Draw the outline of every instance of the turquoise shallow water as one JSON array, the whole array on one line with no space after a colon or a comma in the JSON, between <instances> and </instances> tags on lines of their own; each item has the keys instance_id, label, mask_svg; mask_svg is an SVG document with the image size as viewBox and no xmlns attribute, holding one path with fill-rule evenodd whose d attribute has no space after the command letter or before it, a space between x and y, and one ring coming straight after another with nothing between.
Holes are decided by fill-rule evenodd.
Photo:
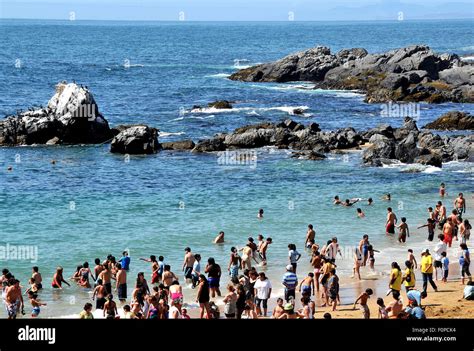
<instances>
[{"instance_id":1,"label":"turquoise shallow water","mask_svg":"<svg viewBox=\"0 0 474 351\"><path fill-rule=\"evenodd\" d=\"M118 257L124 248L130 250L133 276L140 270L149 273L149 266L136 258L162 254L178 273L185 245L207 258L213 256L225 268L231 246L244 246L247 236L261 233L275 240L269 251L268 271L276 286L286 260L288 242L294 242L302 250L307 223L314 223L319 244L336 235L344 248L354 246L364 232L369 234L375 247L381 251L377 269L384 270L393 257L404 254L406 247L383 235L386 203L378 200L386 191L393 194L392 206L399 217L405 216L412 227L424 222L426 207L438 200L437 189L441 181L447 183L450 197L461 190L471 197L473 185L473 164L449 163L443 169L421 168L412 173L416 167L371 168L361 167L359 153L351 154L348 159L336 154L321 162L291 159L285 150L258 149L256 167L244 166L228 167L218 164L216 155L196 155L169 151L146 157L132 157L128 163L120 156L109 154L107 145L82 147L36 147L0 148L0 244L38 246L40 267L48 287L56 265L65 266L66 275L71 275L76 265L111 253ZM357 128L368 128L383 122L401 125L402 117L380 117L380 105L366 105L358 94L301 90L293 84L283 86L246 84L226 80L224 75L235 71L234 59L247 59L249 64L277 58L294 51L324 43L336 49L360 45L372 51L380 51L412 43L427 43L437 50L468 54L474 50L466 33L472 30L472 21L450 21L441 26L432 22L382 23L302 23L289 28L287 23L255 23L151 24L86 22L74 24L58 22L0 21L1 36L0 77L6 84L0 85L0 112L6 114L33 104L45 104L52 94L55 82L64 79L73 79L90 87L102 112L112 124L146 122L166 132L181 134L165 136L162 141L184 138L198 139L246 124L269 120L276 121L289 117L283 106L307 106L307 116L298 118L306 123L317 121L324 130L351 125ZM43 317L69 315L79 312L88 294L73 288L54 295L48 289L41 297L51 305L43 309ZM181 107L187 111L192 105L224 98L238 101L236 110L220 114L178 114ZM331 199L337 194L344 198L372 196L376 201L373 207L362 206L368 217L364 220L356 219L355 208L334 208ZM453 108L474 112L473 105L421 105L420 126ZM0 261L25 282L32 264L27 260ZM220 229L226 231L226 245L211 245L212 240ZM413 236L409 245L421 249L426 235ZM351 266L351 258L340 262L341 273L346 276ZM126 69L121 65L126 58L139 65ZM265 208L265 218L259 221L256 216L259 208ZM14 66L15 58L21 58L24 66L18 70ZM14 171L5 171L10 164Z\"/></svg>"}]
</instances>

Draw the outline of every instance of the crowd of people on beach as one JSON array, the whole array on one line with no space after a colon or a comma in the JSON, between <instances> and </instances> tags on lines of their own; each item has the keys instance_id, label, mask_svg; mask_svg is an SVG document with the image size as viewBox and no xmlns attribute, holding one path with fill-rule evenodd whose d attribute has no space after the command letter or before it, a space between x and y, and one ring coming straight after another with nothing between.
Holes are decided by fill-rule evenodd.
<instances>
[{"instance_id":1,"label":"crowd of people on beach","mask_svg":"<svg viewBox=\"0 0 474 351\"><path fill-rule=\"evenodd\" d=\"M185 247L182 268L184 284L188 284L195 292L194 301L188 296L186 302L180 278L165 261L164 257L152 255L139 259L150 264L150 281L146 272L139 272L132 280L131 297L127 295L131 259L126 250L118 260L111 253L104 261L96 257L93 268L87 261L78 266L70 278L66 280L62 266L57 268L51 283L51 289L59 290L76 285L91 292L91 301L86 303L78 317L82 319L94 319L94 306L105 319L191 319L188 309L193 302L199 307L199 318L257 319L262 318L289 319L314 319L317 307L327 307L334 312L340 304L339 281L336 262L338 254L342 256L337 237L333 237L322 246L316 243L316 232L313 225L309 223L305 238L303 254L298 251L295 243L288 244L287 264L280 283L285 293L277 298L275 307L269 312L269 299L275 296L273 284L262 269L267 265L267 251L273 240L258 234L256 243L253 237L249 237L243 248L231 247L228 260L222 268L212 256L203 262L200 254L192 251L190 247ZM429 206L427 223L417 228L428 228L428 242L433 242L436 229L442 230L432 251L428 248L422 250L419 263L413 250L409 248L403 269L398 262L392 262L387 294L376 299L378 307L378 318L426 318L422 302L428 295L428 284L437 292L437 281L448 282L450 264L448 252L454 246L453 241L459 241L460 254L459 261L462 285L468 281L463 293L466 299L474 299L474 285L471 279L470 267L471 259L468 244L472 227L467 219L461 218L466 212L466 201L460 192L449 216L443 202L439 200L434 209ZM44 304L38 297L45 288L39 267L34 266L26 289L6 267L1 272L2 296L9 319L15 319L19 313L26 315L24 296L28 297L32 318L38 317ZM361 266L374 271L376 251L369 241L369 235L364 234L353 250L354 262L352 278L361 280ZM405 243L410 235L406 217L402 217L400 222L391 207L387 207L385 227L386 235L394 236L397 229L399 243ZM354 300L353 308L359 305L363 318L371 318L368 302L375 291L368 288ZM373 206L373 199L348 199L342 201L335 195L333 205L348 207L364 202L369 206ZM310 272L298 276L303 255L307 256L312 268ZM422 289L418 291L415 271L419 269L422 277ZM213 242L218 245L225 242L225 232L220 232ZM223 271L228 271L229 282L225 287L221 287ZM401 298L402 285L405 289L408 302L404 304ZM442 184L439 191L440 198L446 197L446 187ZM361 208L357 208L357 217L366 217ZM389 193L381 198L388 203L392 200ZM264 210L260 209L256 217L263 220ZM330 312L326 312L323 318L332 318ZM390 303L383 301L391 294ZM219 299L223 307L216 304Z\"/></svg>"}]
</instances>

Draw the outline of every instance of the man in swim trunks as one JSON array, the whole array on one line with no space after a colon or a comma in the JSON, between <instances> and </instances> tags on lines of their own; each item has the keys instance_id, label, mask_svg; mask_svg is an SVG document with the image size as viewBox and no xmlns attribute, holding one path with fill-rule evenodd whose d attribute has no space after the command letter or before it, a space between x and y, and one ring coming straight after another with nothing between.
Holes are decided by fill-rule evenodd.
<instances>
[{"instance_id":1,"label":"man in swim trunks","mask_svg":"<svg viewBox=\"0 0 474 351\"><path fill-rule=\"evenodd\" d=\"M315 240L315 234L316 234L313 228L313 224L309 224L306 236L305 245L306 248L311 248L311 247Z\"/></svg>"},{"instance_id":2,"label":"man in swim trunks","mask_svg":"<svg viewBox=\"0 0 474 351\"><path fill-rule=\"evenodd\" d=\"M229 262L228 266L228 270L231 280L234 284L238 284L238 272L241 265L241 258L238 253L238 250L234 247L231 248L231 253Z\"/></svg>"},{"instance_id":3,"label":"man in swim trunks","mask_svg":"<svg viewBox=\"0 0 474 351\"><path fill-rule=\"evenodd\" d=\"M35 267L32 267L32 279L34 279L34 282L38 290L42 289L42 277L38 267L37 266L33 266Z\"/></svg>"},{"instance_id":4,"label":"man in swim trunks","mask_svg":"<svg viewBox=\"0 0 474 351\"><path fill-rule=\"evenodd\" d=\"M462 216L462 214L466 212L466 202L463 196L463 193L459 193L457 198L456 198L454 202L454 206L458 213L458 214Z\"/></svg>"},{"instance_id":5,"label":"man in swim trunks","mask_svg":"<svg viewBox=\"0 0 474 351\"><path fill-rule=\"evenodd\" d=\"M111 294L112 292L112 286L111 284L112 274L109 268L107 261L105 261L102 266L103 266L103 269L99 275L99 277L103 282L103 284L107 292L107 294Z\"/></svg>"},{"instance_id":6,"label":"man in swim trunks","mask_svg":"<svg viewBox=\"0 0 474 351\"><path fill-rule=\"evenodd\" d=\"M113 295L111 294L110 293L107 297L107 301L104 305L103 316L107 318L105 319L115 319L115 317L118 313L117 307L115 302L113 300Z\"/></svg>"},{"instance_id":7,"label":"man in swim trunks","mask_svg":"<svg viewBox=\"0 0 474 351\"><path fill-rule=\"evenodd\" d=\"M116 290L117 288L118 295L120 302L125 302L127 298L127 275L126 271L122 268L121 264L118 263L116 266L118 270L116 277Z\"/></svg>"},{"instance_id":8,"label":"man in swim trunks","mask_svg":"<svg viewBox=\"0 0 474 351\"><path fill-rule=\"evenodd\" d=\"M5 297L6 308L8 316L8 319L16 319L20 307L23 315L24 303L20 286L20 282L13 278L9 280L9 285L6 290Z\"/></svg>"},{"instance_id":9,"label":"man in swim trunks","mask_svg":"<svg viewBox=\"0 0 474 351\"><path fill-rule=\"evenodd\" d=\"M194 265L195 258L189 247L185 247L185 254L182 268L184 272L185 279L187 280L191 280L192 278L193 265Z\"/></svg>"},{"instance_id":10,"label":"man in swim trunks","mask_svg":"<svg viewBox=\"0 0 474 351\"><path fill-rule=\"evenodd\" d=\"M396 233L395 232L395 226L397 221L397 217L396 216L393 212L391 207L388 207L387 210L386 230L386 233L387 235Z\"/></svg>"}]
</instances>

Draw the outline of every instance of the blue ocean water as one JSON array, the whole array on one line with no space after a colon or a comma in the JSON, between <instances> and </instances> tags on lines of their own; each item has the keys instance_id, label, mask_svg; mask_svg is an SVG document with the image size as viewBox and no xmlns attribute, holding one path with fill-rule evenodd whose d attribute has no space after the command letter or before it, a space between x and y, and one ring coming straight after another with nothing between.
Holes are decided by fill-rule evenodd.
<instances>
[{"instance_id":1,"label":"blue ocean water","mask_svg":"<svg viewBox=\"0 0 474 351\"><path fill-rule=\"evenodd\" d=\"M133 276L139 271L149 272L149 266L136 258L162 254L176 272L180 271L184 246L190 246L204 258L213 257L226 268L230 246L245 246L247 236L261 234L273 237L267 270L274 277L279 277L286 260L288 242L294 242L302 250L307 223L315 224L318 242L322 244L330 237L337 236L342 246L355 245L363 233L369 233L374 245L382 251L380 264L391 259L392 254L404 252L407 247L384 235L385 204L378 198L389 191L393 198L392 204L399 217L405 216L412 227L424 223L426 207L438 201L437 188L443 180L448 186L448 204L459 190L471 194L473 182L473 164L452 162L439 169L410 166L371 168L361 166L360 154L334 155L320 162L291 159L288 151L269 149L258 150L256 167L243 166L227 167L218 164L216 155L199 155L177 152L164 152L150 156L134 156L128 162L121 156L109 154L107 145L74 146L0 148L0 245L35 245L39 251L39 266L48 285L57 264L65 267L66 275L71 275L76 265L111 253L118 257L124 248L130 250ZM225 77L240 67L276 59L293 52L319 45L329 46L334 52L347 47L364 47L370 52L379 52L412 44L429 44L435 51L471 55L474 51L472 21L457 21L236 23L46 21L0 20L0 116L34 105L45 105L53 94L55 84L63 80L74 81L90 87L102 112L111 125L126 123L146 123L163 131L161 141L189 138L197 140L250 123L281 120L290 117L305 123L316 122L325 130L351 126L362 130L384 123L400 126L403 116L383 117L380 105L363 103L363 96L350 92L308 90L303 83L275 84L255 84L230 81ZM44 316L70 315L79 312L88 294L73 288L61 294L44 293L43 299L51 303L44 311ZM362 206L368 217L363 220L357 219L354 208L334 208L331 200L337 193L343 198L372 197L377 201L373 207ZM473 104L422 105L418 124L423 125L452 109L474 112ZM190 108L218 99L236 100L235 109L225 112L192 113ZM10 260L0 264L9 268L25 283L33 263ZM226 231L226 245L217 246L210 243L220 229ZM305 106L305 116L288 116L289 108ZM410 245L424 246L424 233L412 238ZM265 209L265 218L259 221L256 216L259 207ZM351 258L341 265L343 272L350 270Z\"/></svg>"}]
</instances>

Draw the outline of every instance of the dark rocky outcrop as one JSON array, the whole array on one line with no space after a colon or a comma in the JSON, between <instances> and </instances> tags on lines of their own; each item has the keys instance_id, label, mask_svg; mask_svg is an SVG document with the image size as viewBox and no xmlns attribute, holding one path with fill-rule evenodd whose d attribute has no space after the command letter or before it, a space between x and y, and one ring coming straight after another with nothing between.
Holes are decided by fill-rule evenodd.
<instances>
[{"instance_id":1,"label":"dark rocky outcrop","mask_svg":"<svg viewBox=\"0 0 474 351\"><path fill-rule=\"evenodd\" d=\"M443 115L434 121L422 127L428 129L441 130L474 130L474 117L468 113L457 111L452 111Z\"/></svg>"},{"instance_id":2,"label":"dark rocky outcrop","mask_svg":"<svg viewBox=\"0 0 474 351\"><path fill-rule=\"evenodd\" d=\"M238 71L229 77L230 79L251 82L270 82L311 81L316 83L316 88L331 89L358 90L366 92L366 101L370 103L393 101L425 101L431 103L439 103L448 101L459 102L474 102L474 64L463 61L455 54L436 54L426 45L414 45L378 54L368 54L366 50L358 48L343 50L333 55L328 47L318 47L287 56L275 62L261 64Z\"/></svg>"},{"instance_id":3,"label":"dark rocky outcrop","mask_svg":"<svg viewBox=\"0 0 474 351\"><path fill-rule=\"evenodd\" d=\"M19 113L14 116L8 116L0 122L0 145L8 145L12 146L19 145L45 144L49 145L62 144L93 144L106 142L113 137L107 121L101 114L93 96L87 88L71 83L62 82L57 85L55 94L48 103L47 107L34 109Z\"/></svg>"},{"instance_id":4,"label":"dark rocky outcrop","mask_svg":"<svg viewBox=\"0 0 474 351\"><path fill-rule=\"evenodd\" d=\"M113 139L111 143L110 150L112 153L129 154L151 154L155 153L161 149L161 146L158 141L158 130L145 125L136 125L124 129L117 134Z\"/></svg>"},{"instance_id":5,"label":"dark rocky outcrop","mask_svg":"<svg viewBox=\"0 0 474 351\"><path fill-rule=\"evenodd\" d=\"M163 150L190 150L194 149L195 145L195 143L191 140L181 140L179 141L165 142L161 144Z\"/></svg>"},{"instance_id":6,"label":"dark rocky outcrop","mask_svg":"<svg viewBox=\"0 0 474 351\"><path fill-rule=\"evenodd\" d=\"M441 167L442 163L453 160L468 160L474 157L474 150L473 146L474 136L441 136L425 131L421 132L412 118L407 117L400 128L394 128L388 125L381 125L366 131L358 132L352 128L345 128L334 131L321 131L318 125L314 123L306 126L289 119L276 124L270 123L263 123L242 127L229 134L219 134L214 138L201 141L194 147L193 152L211 152L238 149L247 149L271 146L295 151L292 157L319 160L324 158L324 153L356 149L362 150L362 159L364 164L371 166L381 166L399 161L405 163L417 163Z\"/></svg>"}]
</instances>

